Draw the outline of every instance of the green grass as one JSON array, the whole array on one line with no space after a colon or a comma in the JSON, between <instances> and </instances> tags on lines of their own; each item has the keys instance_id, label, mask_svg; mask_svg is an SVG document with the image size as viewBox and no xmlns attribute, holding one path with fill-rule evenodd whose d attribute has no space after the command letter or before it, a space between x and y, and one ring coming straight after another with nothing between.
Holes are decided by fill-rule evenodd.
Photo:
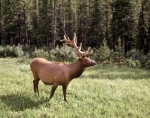
<instances>
[{"instance_id":1,"label":"green grass","mask_svg":"<svg viewBox=\"0 0 150 118\"><path fill-rule=\"evenodd\" d=\"M94 67L87 68L80 78L72 80L69 85L67 91L67 97L68 103L63 102L63 97L61 87L58 87L53 98L49 102L45 100L47 100L50 94L51 86L47 86L40 82L40 97L36 96L33 91L33 87L32 83L33 79L32 74L30 70L29 65L30 60L12 59L9 58L5 59L0 58L0 118L149 118L150 116L150 71L146 70L138 69L134 69L109 65L106 66L98 65Z\"/></svg>"}]
</instances>

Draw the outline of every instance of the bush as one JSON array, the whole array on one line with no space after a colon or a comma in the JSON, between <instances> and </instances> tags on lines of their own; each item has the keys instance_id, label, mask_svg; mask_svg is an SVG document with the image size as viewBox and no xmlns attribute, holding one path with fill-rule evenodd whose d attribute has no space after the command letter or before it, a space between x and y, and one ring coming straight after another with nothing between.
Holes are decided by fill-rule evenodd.
<instances>
[{"instance_id":1,"label":"bush","mask_svg":"<svg viewBox=\"0 0 150 118\"><path fill-rule=\"evenodd\" d=\"M99 62L103 62L102 63L107 60L109 59L110 51L108 46L106 40L103 40L103 42L100 48L98 49L100 50L97 50L94 56L95 60L95 61Z\"/></svg>"},{"instance_id":2,"label":"bush","mask_svg":"<svg viewBox=\"0 0 150 118\"><path fill-rule=\"evenodd\" d=\"M24 56L24 53L22 49L22 46L8 46L4 47L0 46L0 57L20 57Z\"/></svg>"},{"instance_id":3,"label":"bush","mask_svg":"<svg viewBox=\"0 0 150 118\"><path fill-rule=\"evenodd\" d=\"M150 60L148 60L145 64L146 68L149 69L150 69Z\"/></svg>"},{"instance_id":4,"label":"bush","mask_svg":"<svg viewBox=\"0 0 150 118\"><path fill-rule=\"evenodd\" d=\"M33 47L29 45L24 45L26 46L22 46L23 52L24 52L24 56L30 58L32 57L32 53L35 51L35 47Z\"/></svg>"},{"instance_id":5,"label":"bush","mask_svg":"<svg viewBox=\"0 0 150 118\"><path fill-rule=\"evenodd\" d=\"M149 69L150 69L150 52L148 53L147 54L147 60L145 64L146 68Z\"/></svg>"},{"instance_id":6,"label":"bush","mask_svg":"<svg viewBox=\"0 0 150 118\"><path fill-rule=\"evenodd\" d=\"M150 54L149 53L146 55L141 51L134 49L132 50L127 52L127 58L130 59L132 58L133 62L134 61L138 60L140 63L141 67L144 67L149 68L149 64L150 56L149 57Z\"/></svg>"},{"instance_id":7,"label":"bush","mask_svg":"<svg viewBox=\"0 0 150 118\"><path fill-rule=\"evenodd\" d=\"M0 46L0 57L4 57L4 47Z\"/></svg>"},{"instance_id":8,"label":"bush","mask_svg":"<svg viewBox=\"0 0 150 118\"><path fill-rule=\"evenodd\" d=\"M67 61L71 62L76 60L77 58L76 53L74 49L74 48L67 46L63 46L60 48L57 46L56 48L51 50L49 55L49 59L56 61Z\"/></svg>"},{"instance_id":9,"label":"bush","mask_svg":"<svg viewBox=\"0 0 150 118\"><path fill-rule=\"evenodd\" d=\"M48 48L44 48L40 49L34 48L36 49L32 52L32 56L33 58L40 57L45 58L52 61L67 61L71 62L76 60L77 58L74 48L67 46L63 46L59 48L57 45L55 49L51 49L50 52Z\"/></svg>"},{"instance_id":10,"label":"bush","mask_svg":"<svg viewBox=\"0 0 150 118\"><path fill-rule=\"evenodd\" d=\"M143 52L142 52L138 50L134 49L129 51L128 51L126 55L128 57L126 58L131 58L135 60L135 59L140 60L141 56L142 54L143 56Z\"/></svg>"},{"instance_id":11,"label":"bush","mask_svg":"<svg viewBox=\"0 0 150 118\"><path fill-rule=\"evenodd\" d=\"M43 50L44 49L39 49L35 48L35 49L32 53L32 57L35 58L39 57L46 58L47 60L48 56L48 52Z\"/></svg>"},{"instance_id":12,"label":"bush","mask_svg":"<svg viewBox=\"0 0 150 118\"><path fill-rule=\"evenodd\" d=\"M141 64L139 60L134 60L131 58L125 60L125 65L126 65L131 68L140 68L141 66Z\"/></svg>"},{"instance_id":13,"label":"bush","mask_svg":"<svg viewBox=\"0 0 150 118\"><path fill-rule=\"evenodd\" d=\"M24 52L22 48L22 46L17 46L15 47L14 45L14 50L13 48L14 53L16 56L17 57L23 57L24 56Z\"/></svg>"}]
</instances>

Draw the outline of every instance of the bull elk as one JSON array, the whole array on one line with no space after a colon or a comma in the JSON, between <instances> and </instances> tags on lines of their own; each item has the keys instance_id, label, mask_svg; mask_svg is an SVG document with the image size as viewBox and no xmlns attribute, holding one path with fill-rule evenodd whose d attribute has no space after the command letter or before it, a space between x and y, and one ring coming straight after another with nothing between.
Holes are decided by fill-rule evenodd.
<instances>
[{"instance_id":1,"label":"bull elk","mask_svg":"<svg viewBox=\"0 0 150 118\"><path fill-rule=\"evenodd\" d=\"M75 32L74 35L73 40L71 40L64 35L64 39L59 41L64 42L65 42L64 45L69 45L74 47L76 51L77 56L79 57L77 61L72 64L66 64L62 62L58 62L54 63L46 60L46 59L41 58L37 58L33 59L31 63L30 62L30 67L33 74L34 79L33 82L34 90L35 94L37 92L39 96L39 91L38 87L39 81L40 80L46 85L52 85L52 87L49 99L50 100L54 94L56 89L59 86L57 85L62 85L62 89L64 98L64 102L65 100L67 103L66 96L66 90L69 83L73 78L77 78L82 74L86 67L93 66L97 65L96 64L96 62L88 58L87 59L87 55L92 53L94 52L89 50L91 49L89 47L88 50L84 52L81 51L81 48L82 44L81 42L79 47L77 47L77 40Z\"/></svg>"}]
</instances>

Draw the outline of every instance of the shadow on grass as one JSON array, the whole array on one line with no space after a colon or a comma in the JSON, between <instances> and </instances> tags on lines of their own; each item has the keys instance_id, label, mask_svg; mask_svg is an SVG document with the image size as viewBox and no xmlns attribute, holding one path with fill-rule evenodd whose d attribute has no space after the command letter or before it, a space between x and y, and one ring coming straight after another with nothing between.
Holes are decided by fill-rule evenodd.
<instances>
[{"instance_id":1,"label":"shadow on grass","mask_svg":"<svg viewBox=\"0 0 150 118\"><path fill-rule=\"evenodd\" d=\"M0 96L1 102L2 103L3 103L9 108L14 111L22 111L26 109L38 108L40 105L41 104L45 102L46 101L42 100L37 101L39 100L36 101L29 97L22 94L12 94L10 95L4 95Z\"/></svg>"}]
</instances>

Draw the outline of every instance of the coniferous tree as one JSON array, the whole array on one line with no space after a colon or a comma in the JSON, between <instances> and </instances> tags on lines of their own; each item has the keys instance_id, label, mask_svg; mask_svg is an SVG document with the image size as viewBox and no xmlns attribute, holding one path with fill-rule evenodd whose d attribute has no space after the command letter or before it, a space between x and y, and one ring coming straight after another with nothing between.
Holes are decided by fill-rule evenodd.
<instances>
[{"instance_id":1,"label":"coniferous tree","mask_svg":"<svg viewBox=\"0 0 150 118\"><path fill-rule=\"evenodd\" d=\"M147 31L146 44L144 50L145 53L149 53L150 51L150 0L145 0L146 2L145 6L146 14L147 18L146 16L147 22Z\"/></svg>"},{"instance_id":2,"label":"coniferous tree","mask_svg":"<svg viewBox=\"0 0 150 118\"><path fill-rule=\"evenodd\" d=\"M56 20L56 15L57 11L56 13L57 9L57 2L58 1L54 0L54 6L53 11L54 9L53 14L53 33L52 44L52 48L56 47L55 46L56 36L57 31L56 33L56 25L57 21L56 23L57 18Z\"/></svg>"},{"instance_id":3,"label":"coniferous tree","mask_svg":"<svg viewBox=\"0 0 150 118\"><path fill-rule=\"evenodd\" d=\"M83 48L86 48L87 38L87 34L89 30L90 21L89 23L90 19L90 16L88 8L89 9L88 7L90 3L88 2L86 1L88 0L83 0L82 2L78 1L78 8L77 12L78 16L76 17L78 17L77 24L77 30L79 42L82 42L83 44Z\"/></svg>"},{"instance_id":4,"label":"coniferous tree","mask_svg":"<svg viewBox=\"0 0 150 118\"><path fill-rule=\"evenodd\" d=\"M111 38L111 33L110 26L112 17L111 12L111 0L104 0L102 5L104 6L104 20L105 32L104 36L107 41L110 46L111 44L111 40L110 36Z\"/></svg>"},{"instance_id":5,"label":"coniferous tree","mask_svg":"<svg viewBox=\"0 0 150 118\"><path fill-rule=\"evenodd\" d=\"M16 6L15 8L16 2L16 1L15 1L8 0L4 1L4 6L3 10L5 11L4 20L4 28L5 32L4 33L5 36L4 39L5 37L4 44L8 44L13 45L14 44L15 32L15 25L16 27L15 22L15 10Z\"/></svg>"},{"instance_id":6,"label":"coniferous tree","mask_svg":"<svg viewBox=\"0 0 150 118\"><path fill-rule=\"evenodd\" d=\"M144 10L142 5L142 9L140 13L138 24L138 28L137 41L137 49L143 50L145 46L145 42L147 33L146 29L147 31L146 26L146 25L144 17L144 12L143 14Z\"/></svg>"},{"instance_id":7,"label":"coniferous tree","mask_svg":"<svg viewBox=\"0 0 150 118\"><path fill-rule=\"evenodd\" d=\"M34 0L32 1L32 5L31 20L31 25L32 27L30 31L30 36L29 34L30 38L30 44L33 45L37 45L37 40L40 38L38 36L39 32L38 34L39 20L39 3L38 5L39 1L40 0Z\"/></svg>"},{"instance_id":8,"label":"coniferous tree","mask_svg":"<svg viewBox=\"0 0 150 118\"><path fill-rule=\"evenodd\" d=\"M149 22L150 16L150 12L149 14L150 8L150 0L143 0L141 3L141 9L139 17L138 25L138 29L137 42L137 49L141 49L139 50L144 51L145 54L149 52L150 48L149 43L150 45L149 36L149 32L148 34L149 30L149 26L150 22L149 24L150 20Z\"/></svg>"},{"instance_id":9,"label":"coniferous tree","mask_svg":"<svg viewBox=\"0 0 150 118\"><path fill-rule=\"evenodd\" d=\"M4 26L3 21L4 23L3 18L3 2L5 1L1 0L0 3L0 46L2 44L3 38L4 34L3 36L4 31L4 27L3 24Z\"/></svg>"},{"instance_id":10,"label":"coniferous tree","mask_svg":"<svg viewBox=\"0 0 150 118\"><path fill-rule=\"evenodd\" d=\"M35 43L36 43L37 46L45 46L49 47L50 39L52 39L52 32L53 34L52 28L53 30L52 26L53 14L52 4L52 0L45 0L41 1L36 1L38 2L37 7L35 10L37 14L34 15L36 15L38 19L34 19L33 17L33 22L37 22L33 25L35 27L32 30L32 32L35 37L36 38L31 41Z\"/></svg>"},{"instance_id":11,"label":"coniferous tree","mask_svg":"<svg viewBox=\"0 0 150 118\"><path fill-rule=\"evenodd\" d=\"M103 12L101 4L102 4L102 0L94 0L93 5L93 10L91 16L91 22L90 26L91 26L89 31L88 34L89 35L88 38L89 36L88 43L89 45L94 46L98 49L100 46L104 38L104 20L102 16L104 15L104 12Z\"/></svg>"},{"instance_id":12,"label":"coniferous tree","mask_svg":"<svg viewBox=\"0 0 150 118\"><path fill-rule=\"evenodd\" d=\"M134 14L133 5L134 5L132 0L124 1L126 0L115 0L113 5L112 20L112 35L113 41L113 45L114 47L116 43L117 45L117 40L120 36L121 40L123 49L123 54L129 50L134 47L134 40L136 32L135 31L135 21L134 17L135 18L133 14ZM114 48L115 50L115 47Z\"/></svg>"}]
</instances>

